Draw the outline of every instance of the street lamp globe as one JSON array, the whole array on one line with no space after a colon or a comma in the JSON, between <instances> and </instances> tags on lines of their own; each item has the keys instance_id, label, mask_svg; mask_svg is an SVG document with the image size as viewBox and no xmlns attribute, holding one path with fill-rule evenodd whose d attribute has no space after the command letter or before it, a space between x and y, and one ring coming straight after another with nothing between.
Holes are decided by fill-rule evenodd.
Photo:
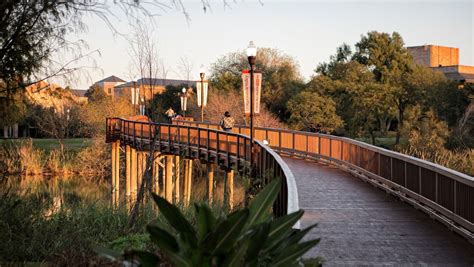
<instances>
[{"instance_id":1,"label":"street lamp globe","mask_svg":"<svg viewBox=\"0 0 474 267\"><path fill-rule=\"evenodd\" d=\"M200 68L199 73L200 71L200 76L201 80L203 80L205 76L205 70L204 65L201 65Z\"/></svg>"},{"instance_id":2,"label":"street lamp globe","mask_svg":"<svg viewBox=\"0 0 474 267\"><path fill-rule=\"evenodd\" d=\"M185 94L186 92L186 88L183 87L182 89L182 93Z\"/></svg>"},{"instance_id":3,"label":"street lamp globe","mask_svg":"<svg viewBox=\"0 0 474 267\"><path fill-rule=\"evenodd\" d=\"M253 41L250 41L248 46L247 49L247 56L250 57L255 57L257 53L257 49L256 46L255 46Z\"/></svg>"}]
</instances>

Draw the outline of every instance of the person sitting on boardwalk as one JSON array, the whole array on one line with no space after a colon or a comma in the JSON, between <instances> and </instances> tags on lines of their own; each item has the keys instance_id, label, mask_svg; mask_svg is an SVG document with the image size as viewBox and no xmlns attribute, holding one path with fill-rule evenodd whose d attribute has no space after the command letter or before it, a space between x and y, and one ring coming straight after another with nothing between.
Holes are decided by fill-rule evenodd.
<instances>
[{"instance_id":1,"label":"person sitting on boardwalk","mask_svg":"<svg viewBox=\"0 0 474 267\"><path fill-rule=\"evenodd\" d=\"M165 113L167 116L169 120L169 123L172 123L172 119L174 118L175 114L174 110L170 107Z\"/></svg>"},{"instance_id":2,"label":"person sitting on boardwalk","mask_svg":"<svg viewBox=\"0 0 474 267\"><path fill-rule=\"evenodd\" d=\"M233 119L228 111L226 111L219 124L219 126L223 129L221 130L228 131L232 131L232 129L235 123L234 119Z\"/></svg>"}]
</instances>

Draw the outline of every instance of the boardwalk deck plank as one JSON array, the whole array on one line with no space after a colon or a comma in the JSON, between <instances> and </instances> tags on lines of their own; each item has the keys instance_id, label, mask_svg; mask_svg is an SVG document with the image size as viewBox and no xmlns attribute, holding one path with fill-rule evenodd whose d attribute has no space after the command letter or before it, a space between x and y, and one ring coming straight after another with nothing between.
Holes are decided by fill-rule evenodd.
<instances>
[{"instance_id":1,"label":"boardwalk deck plank","mask_svg":"<svg viewBox=\"0 0 474 267\"><path fill-rule=\"evenodd\" d=\"M314 162L285 157L284 159L294 174L298 190L300 207L305 210L305 214L301 222L303 227L318 222L318 227L309 234L311 238L321 237L322 241L318 246L309 252L306 256L324 256L327 266L376 266L385 265L398 266L402 265L419 266L474 266L474 246L468 243L465 239L450 231L443 225L433 220L426 214L417 210L380 190L375 188L359 179L333 167L325 166Z\"/></svg>"}]
</instances>

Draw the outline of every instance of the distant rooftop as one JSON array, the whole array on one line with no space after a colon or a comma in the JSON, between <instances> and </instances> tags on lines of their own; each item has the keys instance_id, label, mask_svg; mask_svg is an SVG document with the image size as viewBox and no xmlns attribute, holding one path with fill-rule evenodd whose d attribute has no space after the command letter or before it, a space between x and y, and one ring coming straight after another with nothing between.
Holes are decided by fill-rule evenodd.
<instances>
[{"instance_id":1,"label":"distant rooftop","mask_svg":"<svg viewBox=\"0 0 474 267\"><path fill-rule=\"evenodd\" d=\"M120 78L116 76L112 75L113 76L110 76L101 80L96 82L96 83L109 82L125 82L125 80L123 80Z\"/></svg>"},{"instance_id":2,"label":"distant rooftop","mask_svg":"<svg viewBox=\"0 0 474 267\"><path fill-rule=\"evenodd\" d=\"M184 85L188 86L192 86L194 83L194 81L183 80L169 79L165 79L145 78L141 78L136 81L136 86L144 85L149 86L153 85L154 86L170 86L168 85L177 86ZM114 87L116 88L125 88L134 86L133 81L116 86Z\"/></svg>"},{"instance_id":3,"label":"distant rooftop","mask_svg":"<svg viewBox=\"0 0 474 267\"><path fill-rule=\"evenodd\" d=\"M71 92L75 95L79 97L85 97L85 93L88 91L84 89L71 89Z\"/></svg>"}]
</instances>

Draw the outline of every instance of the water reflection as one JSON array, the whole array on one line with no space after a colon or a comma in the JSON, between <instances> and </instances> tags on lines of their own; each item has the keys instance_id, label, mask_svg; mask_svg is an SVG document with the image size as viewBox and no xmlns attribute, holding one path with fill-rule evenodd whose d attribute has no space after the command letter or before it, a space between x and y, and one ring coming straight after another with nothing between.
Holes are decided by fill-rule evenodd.
<instances>
[{"instance_id":1,"label":"water reflection","mask_svg":"<svg viewBox=\"0 0 474 267\"><path fill-rule=\"evenodd\" d=\"M97 179L93 179L80 176L61 177L42 175L40 176L10 176L6 178L6 183L2 187L10 192L23 198L34 198L44 203L50 203L49 207L44 216L49 216L55 213L65 206L68 207L75 205L90 203L96 203L105 204L110 203L110 187L107 182Z\"/></svg>"}]
</instances>

